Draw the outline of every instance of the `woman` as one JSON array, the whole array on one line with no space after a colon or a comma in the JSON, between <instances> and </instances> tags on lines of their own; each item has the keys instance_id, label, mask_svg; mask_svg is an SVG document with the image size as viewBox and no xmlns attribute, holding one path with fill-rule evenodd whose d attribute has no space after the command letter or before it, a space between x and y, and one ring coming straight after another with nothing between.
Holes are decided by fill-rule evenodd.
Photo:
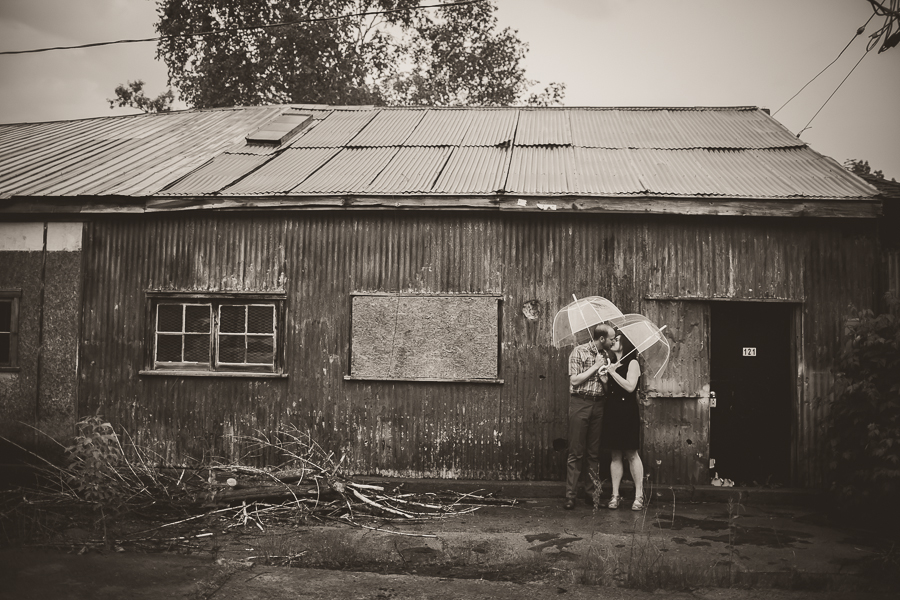
<instances>
[{"instance_id":1,"label":"woman","mask_svg":"<svg viewBox=\"0 0 900 600\"><path fill-rule=\"evenodd\" d=\"M608 366L609 383L601 429L601 447L611 451L611 459L612 497L608 505L609 509L617 509L622 499L619 494L619 488L623 473L623 456L628 462L629 468L635 484L635 499L631 510L641 510L644 504L643 493L643 466L638 452L640 429L640 417L636 390L641 374L641 369L632 342L619 332L614 339L610 350L615 356L616 361Z\"/></svg>"}]
</instances>

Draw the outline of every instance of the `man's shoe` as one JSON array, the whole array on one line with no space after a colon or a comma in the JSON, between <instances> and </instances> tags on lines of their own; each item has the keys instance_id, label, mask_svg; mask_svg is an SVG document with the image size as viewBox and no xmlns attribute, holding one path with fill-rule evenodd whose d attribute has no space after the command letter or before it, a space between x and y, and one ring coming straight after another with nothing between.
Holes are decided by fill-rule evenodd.
<instances>
[{"instance_id":1,"label":"man's shoe","mask_svg":"<svg viewBox=\"0 0 900 600\"><path fill-rule=\"evenodd\" d=\"M592 495L589 495L585 496L584 501L588 506L592 507L594 506L594 502L593 497Z\"/></svg>"},{"instance_id":2,"label":"man's shoe","mask_svg":"<svg viewBox=\"0 0 900 600\"><path fill-rule=\"evenodd\" d=\"M564 504L563 508L566 510L571 510L575 508L575 500L572 498L567 498Z\"/></svg>"}]
</instances>

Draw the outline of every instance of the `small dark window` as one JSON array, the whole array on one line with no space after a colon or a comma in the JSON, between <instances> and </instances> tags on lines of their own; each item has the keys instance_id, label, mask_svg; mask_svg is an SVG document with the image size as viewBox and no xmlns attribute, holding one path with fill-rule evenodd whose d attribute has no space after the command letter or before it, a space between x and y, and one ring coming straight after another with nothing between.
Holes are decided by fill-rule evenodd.
<instances>
[{"instance_id":1,"label":"small dark window","mask_svg":"<svg viewBox=\"0 0 900 600\"><path fill-rule=\"evenodd\" d=\"M151 302L153 330L152 370L277 373L281 371L280 329L283 298L239 297L181 298L160 296Z\"/></svg>"},{"instance_id":2,"label":"small dark window","mask_svg":"<svg viewBox=\"0 0 900 600\"><path fill-rule=\"evenodd\" d=\"M276 312L274 304L229 305L219 306L218 363L230 365L257 365L269 367L274 366L275 354L275 322Z\"/></svg>"},{"instance_id":3,"label":"small dark window","mask_svg":"<svg viewBox=\"0 0 900 600\"><path fill-rule=\"evenodd\" d=\"M19 299L22 292L14 291L0 291L0 370L13 370L18 368L18 325Z\"/></svg>"},{"instance_id":4,"label":"small dark window","mask_svg":"<svg viewBox=\"0 0 900 600\"><path fill-rule=\"evenodd\" d=\"M158 366L165 365L174 367L185 366L209 366L212 346L211 304L161 303L157 305L156 334L156 362Z\"/></svg>"}]
</instances>

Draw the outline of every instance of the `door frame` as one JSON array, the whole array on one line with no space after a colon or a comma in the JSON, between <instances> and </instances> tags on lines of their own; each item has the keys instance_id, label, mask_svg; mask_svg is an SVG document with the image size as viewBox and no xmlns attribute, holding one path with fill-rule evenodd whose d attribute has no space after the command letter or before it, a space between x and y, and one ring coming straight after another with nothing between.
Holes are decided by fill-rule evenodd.
<instances>
[{"instance_id":1,"label":"door frame","mask_svg":"<svg viewBox=\"0 0 900 600\"><path fill-rule=\"evenodd\" d=\"M660 296L644 296L642 304L649 302L669 302L702 303L706 305L710 315L712 303L727 302L756 303L771 303L786 304L790 306L789 324L790 364L791 381L790 388L790 424L789 477L791 486L797 486L799 479L798 469L802 459L798 442L801 410L806 394L805 374L806 368L804 337L805 325L804 312L805 300L770 298L723 298ZM708 395L710 391L710 381L707 381L704 389L706 393L697 398L706 410L705 419L711 429L711 416L709 411L713 410ZM703 334L707 342L711 340L712 332L711 318L707 323L708 330ZM649 401L667 401L662 396L648 397ZM710 356L707 352L705 369L708 376ZM645 314L648 306L644 305L640 308ZM707 438L707 451L709 450Z\"/></svg>"}]
</instances>

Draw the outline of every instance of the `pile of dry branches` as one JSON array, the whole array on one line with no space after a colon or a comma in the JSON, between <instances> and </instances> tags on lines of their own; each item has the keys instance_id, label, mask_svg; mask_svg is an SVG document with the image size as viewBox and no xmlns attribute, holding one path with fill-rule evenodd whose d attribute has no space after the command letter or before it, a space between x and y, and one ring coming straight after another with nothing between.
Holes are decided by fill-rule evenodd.
<instances>
[{"instance_id":1,"label":"pile of dry branches","mask_svg":"<svg viewBox=\"0 0 900 600\"><path fill-rule=\"evenodd\" d=\"M79 433L73 446L66 448L67 464L57 465L36 456L39 484L0 493L0 523L9 540L8 523L15 519L36 519L35 515L92 508L99 514L105 530L107 516L152 515L156 526L138 533L209 521L204 518L227 519L234 525L254 526L263 531L268 524L282 522L335 521L358 527L386 530L405 535L428 535L398 532L396 525L419 523L472 512L485 505L513 505L515 501L499 500L487 495L448 492L414 494L354 480L341 470L345 460L325 451L308 433L292 428L240 440L246 451L239 464L215 464L188 466L160 466L159 457L135 445L129 437L124 445L112 426L98 417L90 417L79 423ZM253 467L246 464L271 464L271 467ZM186 539L177 535L172 541Z\"/></svg>"}]
</instances>

